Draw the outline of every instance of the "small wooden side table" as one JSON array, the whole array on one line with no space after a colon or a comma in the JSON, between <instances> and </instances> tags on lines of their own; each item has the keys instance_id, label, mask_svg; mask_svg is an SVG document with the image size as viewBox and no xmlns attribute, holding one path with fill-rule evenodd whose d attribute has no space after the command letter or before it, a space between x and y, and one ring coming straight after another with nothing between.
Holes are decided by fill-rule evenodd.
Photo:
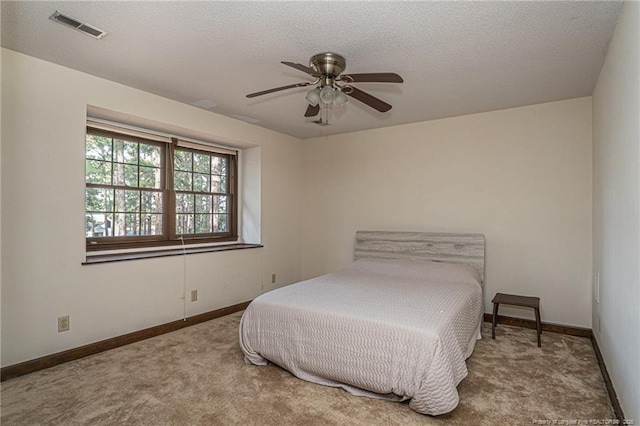
<instances>
[{"instance_id":1,"label":"small wooden side table","mask_svg":"<svg viewBox=\"0 0 640 426\"><path fill-rule=\"evenodd\" d=\"M532 297L499 293L498 292L492 300L493 306L492 339L495 339L495 328L497 325L498 311L500 303L533 308L535 312L537 333L537 346L541 348L541 334L542 332L539 308L540 298L538 297Z\"/></svg>"}]
</instances>

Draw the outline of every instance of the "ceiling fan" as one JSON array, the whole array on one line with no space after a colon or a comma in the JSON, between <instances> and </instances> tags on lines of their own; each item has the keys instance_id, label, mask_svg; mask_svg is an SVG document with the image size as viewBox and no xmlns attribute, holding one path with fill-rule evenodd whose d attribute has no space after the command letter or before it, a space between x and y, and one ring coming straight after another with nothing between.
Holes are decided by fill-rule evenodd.
<instances>
[{"instance_id":1,"label":"ceiling fan","mask_svg":"<svg viewBox=\"0 0 640 426\"><path fill-rule=\"evenodd\" d=\"M305 98L309 104L305 113L304 117L315 117L321 110L326 110L343 105L349 96L381 112L389 111L393 106L351 85L353 83L375 82L392 83L403 83L403 79L398 74L392 73L374 73L340 74L346 69L346 62L343 56L328 52L312 56L308 67L298 63L282 61L281 63L306 73L315 78L314 82L303 82L274 88L246 95L248 99L279 91L308 86L316 86L307 93ZM324 123L328 124L325 118Z\"/></svg>"}]
</instances>

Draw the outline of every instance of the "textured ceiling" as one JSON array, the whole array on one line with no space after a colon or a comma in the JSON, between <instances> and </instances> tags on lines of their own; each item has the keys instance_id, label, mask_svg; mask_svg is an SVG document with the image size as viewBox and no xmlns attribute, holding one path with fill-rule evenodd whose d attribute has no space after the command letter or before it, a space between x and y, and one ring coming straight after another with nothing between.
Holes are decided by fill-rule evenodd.
<instances>
[{"instance_id":1,"label":"textured ceiling","mask_svg":"<svg viewBox=\"0 0 640 426\"><path fill-rule=\"evenodd\" d=\"M354 131L591 95L622 7L618 2L171 2L2 2L1 46L188 104L201 104L216 113L259 120L258 125L302 138ZM327 51L339 53L347 59L347 73L376 72L396 72L404 78L405 84L361 83L356 86L393 105L391 111L382 114L351 98L346 105L331 112L330 126L321 127L304 117L306 88L298 88L247 100L245 94L313 79L303 73L280 64L280 60L307 64L311 55ZM47 19L56 10L109 32L99 41Z\"/></svg>"}]
</instances>

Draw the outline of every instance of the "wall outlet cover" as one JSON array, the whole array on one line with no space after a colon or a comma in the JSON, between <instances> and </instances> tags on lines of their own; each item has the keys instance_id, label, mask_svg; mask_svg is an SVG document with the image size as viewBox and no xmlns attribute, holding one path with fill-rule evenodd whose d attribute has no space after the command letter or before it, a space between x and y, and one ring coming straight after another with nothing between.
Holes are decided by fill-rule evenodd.
<instances>
[{"instance_id":1,"label":"wall outlet cover","mask_svg":"<svg viewBox=\"0 0 640 426\"><path fill-rule=\"evenodd\" d=\"M68 331L70 328L70 322L69 315L64 316L58 317L58 332Z\"/></svg>"}]
</instances>

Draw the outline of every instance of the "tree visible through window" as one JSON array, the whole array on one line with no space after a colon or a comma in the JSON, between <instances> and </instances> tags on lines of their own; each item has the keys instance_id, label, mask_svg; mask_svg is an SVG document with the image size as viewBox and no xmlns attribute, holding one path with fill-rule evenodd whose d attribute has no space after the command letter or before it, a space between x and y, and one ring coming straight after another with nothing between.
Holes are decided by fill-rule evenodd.
<instances>
[{"instance_id":1,"label":"tree visible through window","mask_svg":"<svg viewBox=\"0 0 640 426\"><path fill-rule=\"evenodd\" d=\"M225 232L229 231L228 188L228 158L178 149L175 151L174 168L174 188L176 192L176 209L177 213L176 230L177 234L195 234Z\"/></svg>"},{"instance_id":2,"label":"tree visible through window","mask_svg":"<svg viewBox=\"0 0 640 426\"><path fill-rule=\"evenodd\" d=\"M96 129L88 128L86 138L86 233L88 250L99 249L135 247L174 244L179 241L190 242L230 241L237 239L235 186L236 158L232 155L180 147L173 144L158 142Z\"/></svg>"}]
</instances>

